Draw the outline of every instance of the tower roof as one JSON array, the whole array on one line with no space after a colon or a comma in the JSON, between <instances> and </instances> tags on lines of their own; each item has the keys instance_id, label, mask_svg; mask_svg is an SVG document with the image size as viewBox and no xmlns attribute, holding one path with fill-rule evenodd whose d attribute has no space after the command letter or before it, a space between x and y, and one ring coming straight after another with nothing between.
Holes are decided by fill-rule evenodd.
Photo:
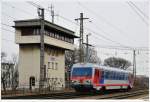
<instances>
[{"instance_id":1,"label":"tower roof","mask_svg":"<svg viewBox=\"0 0 150 102\"><path fill-rule=\"evenodd\" d=\"M74 31L68 29L63 27L50 22L46 20L44 20L44 24L45 28L50 29L57 30L55 31L63 32L63 34L67 35L74 38L78 38L79 37L75 35L74 32ZM40 27L40 19L27 19L25 20L18 20L13 22L15 22L15 26L12 27L18 28L31 27Z\"/></svg>"}]
</instances>

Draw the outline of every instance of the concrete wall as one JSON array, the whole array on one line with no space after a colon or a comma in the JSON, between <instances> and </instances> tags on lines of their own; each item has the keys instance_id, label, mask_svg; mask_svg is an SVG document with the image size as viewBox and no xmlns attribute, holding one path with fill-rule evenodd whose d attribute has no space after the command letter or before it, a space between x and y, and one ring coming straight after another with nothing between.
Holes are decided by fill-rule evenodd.
<instances>
[{"instance_id":1,"label":"concrete wall","mask_svg":"<svg viewBox=\"0 0 150 102\"><path fill-rule=\"evenodd\" d=\"M47 73L47 77L49 80L49 85L51 86L58 87L62 88L60 87L65 87L65 61L64 50L56 50L56 49L54 50L50 49L46 49L45 54L45 62ZM54 67L52 67L52 63L54 63ZM56 65L57 62L57 66ZM57 69L55 68L57 67Z\"/></svg>"},{"instance_id":2,"label":"concrete wall","mask_svg":"<svg viewBox=\"0 0 150 102\"><path fill-rule=\"evenodd\" d=\"M22 45L20 46L19 57L19 87L22 88L29 88L29 80L31 76L35 77L36 81L35 79L36 84L36 88L38 88L40 75L40 51L39 46L35 45ZM45 85L47 84L48 85L59 88L65 87L65 61L64 50L58 50L50 49L50 46L49 49L45 49L45 60L44 62L46 66L46 77L48 78L48 82ZM52 62L54 63L54 67L52 68ZM51 64L49 64L50 62ZM57 66L56 65L57 62ZM57 67L57 69L55 68Z\"/></svg>"},{"instance_id":3,"label":"concrete wall","mask_svg":"<svg viewBox=\"0 0 150 102\"><path fill-rule=\"evenodd\" d=\"M29 88L29 81L30 77L35 77L35 84L37 87L38 89L40 74L40 50L39 45L41 45L37 43L40 43L40 37L39 35L21 36L21 31L18 29L16 29L16 35L15 40L17 44L20 44L19 49L19 66L18 64L19 70L19 87L22 88ZM72 50L74 49L74 45L70 43L63 41L47 36L45 36L44 42L50 46L51 45L55 46L56 47L60 49L54 49L50 47L46 48L45 49L45 60L44 62L46 66L46 75L48 79L48 82L44 83L50 85L57 87L65 87L65 58L64 51L66 51L61 49L68 49ZM50 65L47 63L52 63L53 61L55 67L56 62L57 64L57 69L49 68L48 66ZM36 44L38 45L35 45Z\"/></svg>"},{"instance_id":4,"label":"concrete wall","mask_svg":"<svg viewBox=\"0 0 150 102\"><path fill-rule=\"evenodd\" d=\"M39 47L34 45L35 46L31 45L33 46L29 45L23 45L25 46L20 46L19 49L19 63L18 67L19 73L19 86L20 88L24 87L29 88L29 79L32 75L34 78L35 76L36 86L38 86L39 79L40 69L40 52Z\"/></svg>"}]
</instances>

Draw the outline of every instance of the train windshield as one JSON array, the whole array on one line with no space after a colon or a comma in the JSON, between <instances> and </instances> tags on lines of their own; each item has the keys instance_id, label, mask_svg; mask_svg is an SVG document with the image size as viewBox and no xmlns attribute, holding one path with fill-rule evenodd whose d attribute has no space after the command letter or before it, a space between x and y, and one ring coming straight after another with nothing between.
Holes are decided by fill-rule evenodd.
<instances>
[{"instance_id":1,"label":"train windshield","mask_svg":"<svg viewBox=\"0 0 150 102\"><path fill-rule=\"evenodd\" d=\"M92 68L88 67L90 68L74 68L72 72L72 76L92 76Z\"/></svg>"}]
</instances>

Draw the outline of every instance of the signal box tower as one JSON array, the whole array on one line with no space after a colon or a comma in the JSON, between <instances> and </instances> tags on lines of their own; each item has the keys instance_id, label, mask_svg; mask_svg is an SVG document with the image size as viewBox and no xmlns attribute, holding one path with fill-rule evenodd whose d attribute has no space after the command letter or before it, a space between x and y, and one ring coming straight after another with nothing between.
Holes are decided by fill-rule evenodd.
<instances>
[{"instance_id":1,"label":"signal box tower","mask_svg":"<svg viewBox=\"0 0 150 102\"><path fill-rule=\"evenodd\" d=\"M44 68L42 72L43 74L44 79L43 83L44 87L52 87L56 90L60 90L60 89L65 87L65 50L74 50L74 38L78 38L78 37L74 35L74 32L70 30L55 24L49 22L45 20L44 21ZM20 45L19 46L19 62L18 66L19 74L19 88L39 89L40 73L41 75L40 68L40 26L40 19L30 19L28 20L22 20L14 21L15 23L15 27L14 25L15 31L15 42Z\"/></svg>"}]
</instances>

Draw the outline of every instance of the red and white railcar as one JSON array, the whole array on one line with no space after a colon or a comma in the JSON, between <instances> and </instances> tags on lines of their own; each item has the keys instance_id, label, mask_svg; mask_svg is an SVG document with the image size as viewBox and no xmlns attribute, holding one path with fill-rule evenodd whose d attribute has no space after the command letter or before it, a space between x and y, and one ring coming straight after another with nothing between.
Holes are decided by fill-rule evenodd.
<instances>
[{"instance_id":1,"label":"red and white railcar","mask_svg":"<svg viewBox=\"0 0 150 102\"><path fill-rule=\"evenodd\" d=\"M108 67L106 66L102 66L90 63L80 64L82 63L76 63L78 64L74 64L71 70L71 82L72 80L71 86L77 91L88 90L99 90L116 89L131 89L133 86L133 76L131 72L117 68Z\"/></svg>"}]
</instances>

